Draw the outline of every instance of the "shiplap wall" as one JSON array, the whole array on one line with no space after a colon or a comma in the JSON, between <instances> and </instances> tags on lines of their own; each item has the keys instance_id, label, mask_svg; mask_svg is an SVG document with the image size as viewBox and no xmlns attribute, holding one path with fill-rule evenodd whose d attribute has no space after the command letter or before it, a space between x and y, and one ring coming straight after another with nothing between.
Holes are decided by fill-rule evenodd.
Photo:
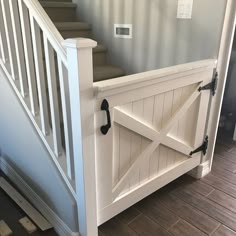
<instances>
[{"instance_id":1,"label":"shiplap wall","mask_svg":"<svg viewBox=\"0 0 236 236\"><path fill-rule=\"evenodd\" d=\"M79 3L78 16L81 21L86 21L92 24L95 37L98 41L104 43L109 49L109 61L121 66L129 73L135 73L189 62L199 60L217 57L221 32L226 4L226 0L194 0L192 20L176 20L177 10L177 0L72 0ZM122 23L133 24L133 39L118 39L113 37L113 23L124 24Z\"/></svg>"}]
</instances>

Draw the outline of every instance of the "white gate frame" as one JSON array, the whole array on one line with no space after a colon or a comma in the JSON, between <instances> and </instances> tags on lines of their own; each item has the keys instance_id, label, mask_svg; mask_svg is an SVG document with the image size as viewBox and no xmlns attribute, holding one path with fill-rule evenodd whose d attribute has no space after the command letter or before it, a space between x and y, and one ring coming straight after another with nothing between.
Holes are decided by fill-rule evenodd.
<instances>
[{"instance_id":1,"label":"white gate frame","mask_svg":"<svg viewBox=\"0 0 236 236\"><path fill-rule=\"evenodd\" d=\"M201 165L196 168L192 171L191 170L191 175L196 178L201 178L208 174L211 170L213 159L214 152L216 141L220 116L225 88L228 71L233 42L235 30L236 16L236 0L227 0L225 15L223 27L222 32L220 45L218 57L217 70L219 77L218 85L215 97L213 97L209 115L210 113L208 124L206 128L206 132L209 136L209 143L207 155L203 159Z\"/></svg>"}]
</instances>

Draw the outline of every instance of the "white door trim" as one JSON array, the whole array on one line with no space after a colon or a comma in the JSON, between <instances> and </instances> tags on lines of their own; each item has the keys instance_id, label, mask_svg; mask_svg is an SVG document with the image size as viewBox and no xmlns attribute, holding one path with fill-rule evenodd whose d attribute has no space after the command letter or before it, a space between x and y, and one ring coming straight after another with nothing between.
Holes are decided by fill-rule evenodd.
<instances>
[{"instance_id":1,"label":"white door trim","mask_svg":"<svg viewBox=\"0 0 236 236\"><path fill-rule=\"evenodd\" d=\"M218 59L217 70L219 74L218 88L217 89L216 95L212 100L207 130L207 134L209 135L209 142L208 151L207 155L203 158L202 163L199 167L190 174L197 178L201 178L210 172L212 165L215 146L219 122L223 99L228 70L233 41L235 29L236 13L236 0L227 0L224 23L223 26L220 46L219 50Z\"/></svg>"}]
</instances>

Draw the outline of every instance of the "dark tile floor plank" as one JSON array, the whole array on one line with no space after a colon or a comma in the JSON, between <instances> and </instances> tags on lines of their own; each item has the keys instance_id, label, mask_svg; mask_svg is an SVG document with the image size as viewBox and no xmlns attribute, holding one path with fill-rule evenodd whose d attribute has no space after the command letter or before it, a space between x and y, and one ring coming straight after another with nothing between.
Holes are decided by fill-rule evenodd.
<instances>
[{"instance_id":1,"label":"dark tile floor plank","mask_svg":"<svg viewBox=\"0 0 236 236\"><path fill-rule=\"evenodd\" d=\"M179 221L179 217L174 214L174 213L170 211L162 204L159 203L161 202L156 201L150 197L149 197L135 205L136 208L140 211L146 216L147 216L154 221L165 228L165 229L169 229L172 225Z\"/></svg>"},{"instance_id":2,"label":"dark tile floor plank","mask_svg":"<svg viewBox=\"0 0 236 236\"><path fill-rule=\"evenodd\" d=\"M127 225L122 223L122 222L115 217L106 223L99 227L100 232L107 236L137 236L138 234Z\"/></svg>"},{"instance_id":3,"label":"dark tile floor plank","mask_svg":"<svg viewBox=\"0 0 236 236\"><path fill-rule=\"evenodd\" d=\"M171 189L172 190L179 188L183 189L188 189L196 192L202 195L206 196L210 194L214 189L214 188L207 184L199 180L197 180L190 176L186 175L184 175L178 179L178 185Z\"/></svg>"},{"instance_id":4,"label":"dark tile floor plank","mask_svg":"<svg viewBox=\"0 0 236 236\"><path fill-rule=\"evenodd\" d=\"M227 134L227 137L222 137L220 134L217 138L217 139L216 143L218 148L219 145L225 147L226 150L229 151L235 146L235 143L232 139L232 135L230 138Z\"/></svg>"},{"instance_id":5,"label":"dark tile floor plank","mask_svg":"<svg viewBox=\"0 0 236 236\"><path fill-rule=\"evenodd\" d=\"M172 235L177 236L206 236L208 235L204 233L198 229L194 227L185 221L181 220L180 220L173 226L172 227L169 231Z\"/></svg>"},{"instance_id":6,"label":"dark tile floor plank","mask_svg":"<svg viewBox=\"0 0 236 236\"><path fill-rule=\"evenodd\" d=\"M236 184L236 174L231 172L224 169L219 168L217 165L218 164L213 163L212 170L212 174L219 177L220 178L224 180L233 184Z\"/></svg>"},{"instance_id":7,"label":"dark tile floor plank","mask_svg":"<svg viewBox=\"0 0 236 236\"><path fill-rule=\"evenodd\" d=\"M236 236L236 232L230 229L225 226L221 226L213 235L214 236Z\"/></svg>"},{"instance_id":8,"label":"dark tile floor plank","mask_svg":"<svg viewBox=\"0 0 236 236\"><path fill-rule=\"evenodd\" d=\"M228 152L233 148L224 144L222 144L218 142L215 148L215 152L219 154L223 154Z\"/></svg>"},{"instance_id":9,"label":"dark tile floor plank","mask_svg":"<svg viewBox=\"0 0 236 236\"><path fill-rule=\"evenodd\" d=\"M129 227L133 229L138 235L147 236L159 236L157 235L164 236L172 236L166 230L156 223L147 217L143 215L140 215L133 221L129 224Z\"/></svg>"},{"instance_id":10,"label":"dark tile floor plank","mask_svg":"<svg viewBox=\"0 0 236 236\"><path fill-rule=\"evenodd\" d=\"M214 164L218 166L220 168L224 169L228 171L230 171L234 173L236 170L236 164L226 159L221 158L217 155L214 155Z\"/></svg>"},{"instance_id":11,"label":"dark tile floor plank","mask_svg":"<svg viewBox=\"0 0 236 236\"><path fill-rule=\"evenodd\" d=\"M215 190L207 197L211 200L233 212L236 213L236 198L234 198L228 195L223 192L216 190Z\"/></svg>"},{"instance_id":12,"label":"dark tile floor plank","mask_svg":"<svg viewBox=\"0 0 236 236\"><path fill-rule=\"evenodd\" d=\"M119 214L117 217L121 222L125 224L129 224L132 221L138 216L142 213L141 212L137 210L133 205L132 207L131 207L125 211Z\"/></svg>"},{"instance_id":13,"label":"dark tile floor plank","mask_svg":"<svg viewBox=\"0 0 236 236\"><path fill-rule=\"evenodd\" d=\"M195 208L183 201L176 197L172 195L167 194L163 194L161 195L157 194L152 196L156 198L156 201L160 201L163 204L170 210L174 212L176 214L181 218L207 234L211 234L213 232L220 226L219 222L218 222L201 211Z\"/></svg>"},{"instance_id":14,"label":"dark tile floor plank","mask_svg":"<svg viewBox=\"0 0 236 236\"><path fill-rule=\"evenodd\" d=\"M234 146L233 148L229 150L229 152L235 155L236 155L236 147Z\"/></svg>"},{"instance_id":15,"label":"dark tile floor plank","mask_svg":"<svg viewBox=\"0 0 236 236\"><path fill-rule=\"evenodd\" d=\"M212 172L202 179L203 182L208 184L216 189L217 189L226 193L231 196L236 198L236 185L233 184L228 181L226 181L220 177L219 177L214 173L216 172Z\"/></svg>"},{"instance_id":16,"label":"dark tile floor plank","mask_svg":"<svg viewBox=\"0 0 236 236\"><path fill-rule=\"evenodd\" d=\"M234 163L236 163L236 155L229 152L225 152L224 154L220 154L216 153L216 155L220 158L230 161Z\"/></svg>"},{"instance_id":17,"label":"dark tile floor plank","mask_svg":"<svg viewBox=\"0 0 236 236\"><path fill-rule=\"evenodd\" d=\"M229 210L223 207L195 192L187 191L185 190L181 191L177 190L179 191L174 191L170 194L172 194L196 208L207 214L216 220L234 230L236 230L236 214Z\"/></svg>"}]
</instances>

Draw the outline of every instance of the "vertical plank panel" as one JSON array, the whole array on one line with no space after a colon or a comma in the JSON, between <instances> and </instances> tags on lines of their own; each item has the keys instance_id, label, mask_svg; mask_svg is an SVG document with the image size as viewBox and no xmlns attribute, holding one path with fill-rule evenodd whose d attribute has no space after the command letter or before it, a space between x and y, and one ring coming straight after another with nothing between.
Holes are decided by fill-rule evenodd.
<instances>
[{"instance_id":1,"label":"vertical plank panel","mask_svg":"<svg viewBox=\"0 0 236 236\"><path fill-rule=\"evenodd\" d=\"M6 63L9 57L8 55L7 46L6 32L5 30L3 16L2 7L2 3L0 0L0 43L1 57L4 63Z\"/></svg>"},{"instance_id":2,"label":"vertical plank panel","mask_svg":"<svg viewBox=\"0 0 236 236\"><path fill-rule=\"evenodd\" d=\"M181 101L182 93L182 88L181 88L174 90L173 101L172 115L174 115L180 108L181 110L181 106L182 102L181 104L182 99ZM171 131L170 133L172 135L170 136L177 137L179 125L179 123L177 122L174 127Z\"/></svg>"},{"instance_id":3,"label":"vertical plank panel","mask_svg":"<svg viewBox=\"0 0 236 236\"><path fill-rule=\"evenodd\" d=\"M155 96L154 116L153 121L153 126L159 131L161 131L162 127L162 118L163 112L164 98L164 94L160 94L160 95ZM162 148L160 144L159 146L156 150L157 155L155 155L156 159L156 161L154 163L156 162L157 164L157 170L158 174L161 168L161 152Z\"/></svg>"},{"instance_id":4,"label":"vertical plank panel","mask_svg":"<svg viewBox=\"0 0 236 236\"><path fill-rule=\"evenodd\" d=\"M67 168L67 175L68 175L70 179L74 179L74 166L73 145L72 135L71 118L71 114L70 105L69 94L68 75L67 70L64 65L60 58L58 58L58 69L59 73L60 91L62 107L62 112L64 128L65 148L66 148Z\"/></svg>"},{"instance_id":5,"label":"vertical plank panel","mask_svg":"<svg viewBox=\"0 0 236 236\"><path fill-rule=\"evenodd\" d=\"M18 8L18 4L16 0L9 0L10 12L12 23L14 41L15 41L16 56L18 68L18 73L21 91L21 95L24 97L28 94L28 90L27 77L25 61L24 56L23 45L23 41L21 31L20 20Z\"/></svg>"},{"instance_id":6,"label":"vertical plank panel","mask_svg":"<svg viewBox=\"0 0 236 236\"><path fill-rule=\"evenodd\" d=\"M172 118L178 110L181 109L181 102L182 88L178 88L180 89L175 89L173 92L172 113L171 116ZM176 155L177 155L176 151L169 149L168 154L167 168L168 167L170 167L175 164ZM169 134L174 137L178 137L177 136L179 126L178 121L174 124L174 127Z\"/></svg>"},{"instance_id":7,"label":"vertical plank panel","mask_svg":"<svg viewBox=\"0 0 236 236\"><path fill-rule=\"evenodd\" d=\"M160 150L159 155L158 169L158 173L160 173L164 171L166 169L167 165L168 152L168 148L167 148L162 145L159 146L159 152Z\"/></svg>"},{"instance_id":8,"label":"vertical plank panel","mask_svg":"<svg viewBox=\"0 0 236 236\"><path fill-rule=\"evenodd\" d=\"M185 140L187 140L188 145L192 146L193 148L194 144L194 140L196 131L197 119L198 112L199 106L199 99L197 99L192 105L187 112L187 117L186 117L188 121L186 124Z\"/></svg>"},{"instance_id":9,"label":"vertical plank panel","mask_svg":"<svg viewBox=\"0 0 236 236\"><path fill-rule=\"evenodd\" d=\"M119 178L119 158L120 154L119 153L120 147L119 142L117 144L117 139L119 140L119 131L119 126L113 125L107 134L103 135L100 130L100 127L105 124L106 124L107 120L106 115L104 111L96 112L95 116L96 138L95 142L96 158L96 167L99 171L97 177L97 183L99 183L99 187L97 190L97 197L98 209L102 209L108 205L113 201L112 190L113 183L112 179L113 173L115 173L114 179ZM111 121L113 121L113 109L110 109ZM98 105L101 106L101 104Z\"/></svg>"},{"instance_id":10,"label":"vertical plank panel","mask_svg":"<svg viewBox=\"0 0 236 236\"><path fill-rule=\"evenodd\" d=\"M166 123L169 123L167 122L171 119L172 113L173 97L173 91L168 91L170 92L166 92L164 96L163 114L162 119L162 127L164 127Z\"/></svg>"},{"instance_id":11,"label":"vertical plank panel","mask_svg":"<svg viewBox=\"0 0 236 236\"><path fill-rule=\"evenodd\" d=\"M158 166L159 162L158 164L159 154L160 152L159 147L158 147L151 156L150 159L149 173L149 177L151 178L157 175L158 170Z\"/></svg>"},{"instance_id":12,"label":"vertical plank panel","mask_svg":"<svg viewBox=\"0 0 236 236\"><path fill-rule=\"evenodd\" d=\"M10 67L12 79L15 80L18 78L18 72L17 63L15 46L13 34L12 24L10 16L9 5L9 1L7 0L1 0L2 10L4 27L5 27L6 36L6 40L7 44L8 52Z\"/></svg>"},{"instance_id":13,"label":"vertical plank panel","mask_svg":"<svg viewBox=\"0 0 236 236\"><path fill-rule=\"evenodd\" d=\"M162 129L166 124L169 120L170 120L172 115L173 97L173 91L168 91L170 92L166 92L164 96L163 110L162 115L162 125L161 123ZM172 158L169 155L169 148L166 147L161 145L160 149L159 166L159 171L161 171L167 167L168 165L168 158Z\"/></svg>"},{"instance_id":14,"label":"vertical plank panel","mask_svg":"<svg viewBox=\"0 0 236 236\"><path fill-rule=\"evenodd\" d=\"M39 110L37 96L36 79L34 62L33 51L30 23L28 10L22 1L23 0L18 0L19 9L21 25L24 48L24 51L26 66L29 90L29 94L31 106L31 111L34 116L36 116Z\"/></svg>"},{"instance_id":15,"label":"vertical plank panel","mask_svg":"<svg viewBox=\"0 0 236 236\"><path fill-rule=\"evenodd\" d=\"M186 128L187 117L186 112L180 119L178 123L179 123L178 128L178 135L177 135L179 139L183 142L186 142L185 136ZM190 89L189 85L188 87L184 87L182 91L181 99L181 103L185 103L183 102L188 98Z\"/></svg>"},{"instance_id":16,"label":"vertical plank panel","mask_svg":"<svg viewBox=\"0 0 236 236\"><path fill-rule=\"evenodd\" d=\"M194 149L198 147L202 144L204 138L205 132L205 128L208 109L209 103L209 98L210 94L209 91L202 91L199 100L199 108L197 114L197 118L198 116L196 127L194 139L193 148Z\"/></svg>"},{"instance_id":17,"label":"vertical plank panel","mask_svg":"<svg viewBox=\"0 0 236 236\"><path fill-rule=\"evenodd\" d=\"M158 168L159 150L159 147L157 147L157 148L150 157L149 166L149 178L155 177L154 176L157 174ZM153 104L152 121L152 127L153 125L154 129L157 129L155 124L156 122L156 116L157 112L156 110L157 96L153 96Z\"/></svg>"},{"instance_id":18,"label":"vertical plank panel","mask_svg":"<svg viewBox=\"0 0 236 236\"><path fill-rule=\"evenodd\" d=\"M131 150L131 134L126 128L120 127L120 142L119 140L120 148L120 156L119 161L120 159L119 168L119 178L120 180L123 176L128 170L130 166ZM127 182L125 189L124 188L121 194L122 194L128 191L129 187L129 182Z\"/></svg>"},{"instance_id":19,"label":"vertical plank panel","mask_svg":"<svg viewBox=\"0 0 236 236\"><path fill-rule=\"evenodd\" d=\"M32 34L33 48L35 65L36 79L37 82L38 96L40 111L41 127L42 131L45 136L49 134L50 130L49 122L49 118L48 109L49 111L46 91L46 84L45 71L43 58L43 54L42 41L40 29L38 25L35 21L33 16L31 15L30 14L30 19Z\"/></svg>"},{"instance_id":20,"label":"vertical plank panel","mask_svg":"<svg viewBox=\"0 0 236 236\"><path fill-rule=\"evenodd\" d=\"M119 155L120 153L119 160L119 179L126 173L130 166L131 162L131 137L132 133L128 129L121 127L120 128L120 133L119 131L120 137L119 143L120 147ZM132 113L132 103L129 103L122 106L121 105L122 110L123 110L128 113ZM127 182L126 186L123 190L121 194L121 195L125 193L129 190L129 182Z\"/></svg>"},{"instance_id":21,"label":"vertical plank panel","mask_svg":"<svg viewBox=\"0 0 236 236\"><path fill-rule=\"evenodd\" d=\"M131 137L131 163L133 163L142 151L142 137L139 135L134 133ZM139 101L137 101L133 102L133 115L138 117L142 117L143 115L143 100ZM133 188L134 188L139 185L140 177L140 171L138 168L136 172L130 180L130 187Z\"/></svg>"},{"instance_id":22,"label":"vertical plank panel","mask_svg":"<svg viewBox=\"0 0 236 236\"><path fill-rule=\"evenodd\" d=\"M186 124L188 120L187 117L187 111L180 119L178 123L177 138L181 140L182 142L186 142ZM180 103L183 104L190 95L192 93L193 89L195 86L193 85L191 86L187 86L182 88L181 101ZM176 152L175 163L176 164L183 161L187 159L188 157L178 152Z\"/></svg>"},{"instance_id":23,"label":"vertical plank panel","mask_svg":"<svg viewBox=\"0 0 236 236\"><path fill-rule=\"evenodd\" d=\"M141 152L142 148L141 146L142 144L142 140L141 136L138 135L134 133L131 136L131 165L134 162ZM130 186L131 188L135 188L139 183L139 169L137 169L134 175L131 177L130 182Z\"/></svg>"},{"instance_id":24,"label":"vertical plank panel","mask_svg":"<svg viewBox=\"0 0 236 236\"><path fill-rule=\"evenodd\" d=\"M119 179L119 172L120 154L120 126L116 124L114 124L113 129L113 153L112 158L113 156L112 167L113 185L113 187L118 183Z\"/></svg>"},{"instance_id":25,"label":"vertical plank panel","mask_svg":"<svg viewBox=\"0 0 236 236\"><path fill-rule=\"evenodd\" d=\"M174 150L170 149L168 150L167 165L168 168L174 165L175 164L176 152Z\"/></svg>"},{"instance_id":26,"label":"vertical plank panel","mask_svg":"<svg viewBox=\"0 0 236 236\"><path fill-rule=\"evenodd\" d=\"M61 135L60 122L60 117L59 110L57 85L56 80L57 80L56 75L56 67L55 60L54 51L52 47L48 41L45 35L43 36L44 42L45 55L46 65L47 77L48 87L50 106L50 110L52 126L53 137L54 145L54 152L58 157L61 155L62 149Z\"/></svg>"},{"instance_id":27,"label":"vertical plank panel","mask_svg":"<svg viewBox=\"0 0 236 236\"><path fill-rule=\"evenodd\" d=\"M154 101L154 96L144 99L143 117L143 121L150 126L152 126L153 120L154 109L154 105L155 99ZM141 166L140 173L140 179L142 183L149 178L150 174L150 162L152 155L152 153L150 156L146 157L144 161ZM144 138L142 140L142 149L144 150L150 143L150 141Z\"/></svg>"},{"instance_id":28,"label":"vertical plank panel","mask_svg":"<svg viewBox=\"0 0 236 236\"><path fill-rule=\"evenodd\" d=\"M160 94L160 95L155 96L155 102L154 111L153 126L159 131L161 130L162 126L162 116L163 110L164 98L164 94Z\"/></svg>"}]
</instances>

